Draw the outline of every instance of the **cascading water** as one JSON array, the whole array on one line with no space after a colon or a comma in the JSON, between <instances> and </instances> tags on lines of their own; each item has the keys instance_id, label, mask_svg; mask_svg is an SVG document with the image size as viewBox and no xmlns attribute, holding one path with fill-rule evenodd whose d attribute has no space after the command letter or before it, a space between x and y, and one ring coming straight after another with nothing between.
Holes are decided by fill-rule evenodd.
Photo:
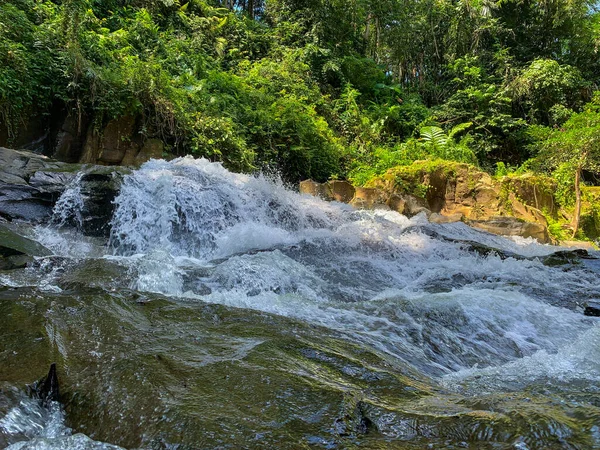
<instances>
[{"instance_id":1,"label":"cascading water","mask_svg":"<svg viewBox=\"0 0 600 450\"><path fill-rule=\"evenodd\" d=\"M510 240L482 233L461 224L432 225L422 215L410 219L390 211L361 211L292 192L271 179L230 173L218 164L186 157L169 162L153 160L125 178L115 204L110 239L102 252L82 245L83 236L75 237L68 249L51 238L53 227L35 234L56 253L11 281L11 286L44 282L59 288L43 316L74 392L65 407L73 429L115 444L159 448L280 447L375 448L600 448L600 328L597 320L581 314L584 302L600 297L598 273L582 264L546 265L543 260L558 249L527 239ZM76 188L68 190L58 205L78 205ZM104 430L99 417L121 417L112 430ZM92 380L83 380L74 367L83 362ZM121 379L119 369L138 383L135 388ZM153 399L139 397L152 385ZM82 412L94 407L103 414ZM206 377L209 386L197 383Z\"/></svg>"}]
</instances>

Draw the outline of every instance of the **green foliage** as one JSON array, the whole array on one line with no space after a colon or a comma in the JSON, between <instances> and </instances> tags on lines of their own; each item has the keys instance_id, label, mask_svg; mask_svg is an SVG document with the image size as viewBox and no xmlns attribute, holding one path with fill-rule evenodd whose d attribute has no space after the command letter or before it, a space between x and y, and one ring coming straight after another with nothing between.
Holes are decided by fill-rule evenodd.
<instances>
[{"instance_id":1,"label":"green foliage","mask_svg":"<svg viewBox=\"0 0 600 450\"><path fill-rule=\"evenodd\" d=\"M557 187L554 196L560 206L567 207L572 207L575 201L575 194L574 169L570 163L563 163L557 167L557 168L552 174L557 183Z\"/></svg>"},{"instance_id":2,"label":"green foliage","mask_svg":"<svg viewBox=\"0 0 600 450\"><path fill-rule=\"evenodd\" d=\"M566 163L575 168L588 170L600 173L600 105L593 103L589 103L583 112L574 114L559 128L553 130L545 144L542 156L550 167L555 167Z\"/></svg>"},{"instance_id":3,"label":"green foliage","mask_svg":"<svg viewBox=\"0 0 600 450\"><path fill-rule=\"evenodd\" d=\"M548 223L548 231L550 235L554 240L559 242L567 240L571 237L567 232L567 230L563 227L564 223L553 219L550 215L545 215Z\"/></svg>"},{"instance_id":4,"label":"green foliage","mask_svg":"<svg viewBox=\"0 0 600 450\"><path fill-rule=\"evenodd\" d=\"M435 157L446 160L467 163L477 165L477 157L470 147L473 141L470 134L466 134L457 141L458 136L468 130L473 124L468 122L457 125L446 134L443 129L435 126L427 126L420 129L421 140L426 148L429 154Z\"/></svg>"},{"instance_id":5,"label":"green foliage","mask_svg":"<svg viewBox=\"0 0 600 450\"><path fill-rule=\"evenodd\" d=\"M588 203L588 206L582 215L581 220L581 229L585 237L594 240L598 240L600 237L600 198L589 194L586 199Z\"/></svg>"},{"instance_id":6,"label":"green foliage","mask_svg":"<svg viewBox=\"0 0 600 450\"><path fill-rule=\"evenodd\" d=\"M232 170L247 171L266 168L279 171L286 179L348 177L360 183L395 166L439 158L474 164L499 174L513 172L534 156L551 171L564 162L579 164L568 155L580 155L595 138L596 106L584 106L600 83L600 15L584 0L530 1L379 0L266 0L216 2L204 0L123 1L119 0L7 0L0 6L0 139L6 134L14 142L30 118L67 113L80 125L90 123L100 132L110 119L134 115L141 138L160 138L174 155L189 153L223 162ZM593 169L595 157L585 157L584 167Z\"/></svg>"},{"instance_id":7,"label":"green foliage","mask_svg":"<svg viewBox=\"0 0 600 450\"><path fill-rule=\"evenodd\" d=\"M560 65L557 61L549 59L539 59L534 61L513 80L508 87L511 97L525 114L526 118L532 123L547 124L555 123L566 118L565 109L577 109L584 101L586 83L583 79L578 69L568 65Z\"/></svg>"},{"instance_id":8,"label":"green foliage","mask_svg":"<svg viewBox=\"0 0 600 450\"><path fill-rule=\"evenodd\" d=\"M510 173L506 166L504 162L497 162L496 165L495 176L499 178L502 177L506 176Z\"/></svg>"}]
</instances>

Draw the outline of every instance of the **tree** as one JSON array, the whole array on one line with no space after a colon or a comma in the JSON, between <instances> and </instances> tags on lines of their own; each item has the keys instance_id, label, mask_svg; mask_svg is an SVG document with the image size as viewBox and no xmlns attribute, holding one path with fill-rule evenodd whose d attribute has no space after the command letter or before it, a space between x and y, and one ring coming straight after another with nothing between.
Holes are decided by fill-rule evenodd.
<instances>
[{"instance_id":1,"label":"tree","mask_svg":"<svg viewBox=\"0 0 600 450\"><path fill-rule=\"evenodd\" d=\"M562 127L554 130L548 139L541 156L553 167L566 163L572 166L574 171L576 200L573 223L573 238L578 231L581 211L581 176L583 170L600 173L600 103L590 103L583 112L574 114Z\"/></svg>"},{"instance_id":2,"label":"tree","mask_svg":"<svg viewBox=\"0 0 600 450\"><path fill-rule=\"evenodd\" d=\"M588 95L589 87L578 69L568 65L562 65L551 59L536 59L508 85L508 93L512 97L515 108L526 119L531 123L548 125L550 121L550 112L552 107L559 105L575 110L580 108Z\"/></svg>"}]
</instances>

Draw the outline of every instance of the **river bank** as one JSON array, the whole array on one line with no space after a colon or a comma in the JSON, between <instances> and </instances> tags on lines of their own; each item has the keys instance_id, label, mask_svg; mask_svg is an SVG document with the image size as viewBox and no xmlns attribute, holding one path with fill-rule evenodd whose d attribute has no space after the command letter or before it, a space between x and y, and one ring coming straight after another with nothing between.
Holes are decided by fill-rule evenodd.
<instances>
[{"instance_id":1,"label":"river bank","mask_svg":"<svg viewBox=\"0 0 600 450\"><path fill-rule=\"evenodd\" d=\"M530 174L495 178L471 165L439 160L429 161L418 161L408 166L401 166L389 170L382 176L373 178L364 186L354 186L347 182L334 180L324 183L307 180L300 183L300 192L317 196L325 200L342 202L360 208L393 210L409 217L423 213L432 223L445 223L462 222L470 226L498 235L534 238L542 243L581 248L596 248L592 239L577 241L565 238L572 221L572 212L562 207L555 197L556 182L551 178ZM584 218L588 213L591 219L586 222L586 232L594 238L600 233L593 214L594 209L600 202L591 188L589 194L590 201L584 211Z\"/></svg>"},{"instance_id":2,"label":"river bank","mask_svg":"<svg viewBox=\"0 0 600 450\"><path fill-rule=\"evenodd\" d=\"M388 171L384 176L372 179L366 187L356 187L344 181L331 181L321 184L307 179L299 184L300 192L318 196L323 199L347 203L357 208L393 210L409 217L422 213L433 223L449 223L461 221L470 226L499 235L536 238L539 242L578 248L594 248L593 242L585 241L559 241L552 232L551 225L568 229L569 213L560 208L553 194L556 187L551 179L531 176L509 177L497 180L469 165L442 161L423 161ZM116 166L85 165L61 162L34 153L0 148L0 181L3 194L0 198L0 215L8 220L23 220L37 222L47 220L60 195L84 167L83 183L87 208L79 219L87 234L108 234L107 224L113 211L111 203L118 194L122 178L131 168ZM138 165L149 159L151 154L138 155ZM588 234L599 233L594 227Z\"/></svg>"}]
</instances>

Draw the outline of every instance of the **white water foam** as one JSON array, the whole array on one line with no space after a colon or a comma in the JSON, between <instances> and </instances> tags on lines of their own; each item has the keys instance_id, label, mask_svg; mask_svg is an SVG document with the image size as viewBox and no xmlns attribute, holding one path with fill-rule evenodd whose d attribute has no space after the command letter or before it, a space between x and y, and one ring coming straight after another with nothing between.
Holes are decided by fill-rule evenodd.
<instances>
[{"instance_id":1,"label":"white water foam","mask_svg":"<svg viewBox=\"0 0 600 450\"><path fill-rule=\"evenodd\" d=\"M169 162L153 160L125 179L112 225L111 247L116 255L135 255L139 276L134 284L137 289L268 312L328 327L408 362L434 376L469 370L472 366L495 367L538 355L553 355L594 326L588 318L561 307L576 298L600 294L596 273L581 271L570 272L546 266L535 258L550 254L558 248L522 239L511 240L478 231L461 224L430 225L423 215L410 219L391 211L354 211L345 205L324 202L286 190L282 184L265 178L232 174L217 164L185 157ZM469 247L469 240L529 259L478 254Z\"/></svg>"},{"instance_id":2,"label":"white water foam","mask_svg":"<svg viewBox=\"0 0 600 450\"><path fill-rule=\"evenodd\" d=\"M60 404L56 402L51 402L46 406L42 406L38 400L23 397L19 404L8 411L6 415L0 419L0 431L6 436L11 436L20 441L8 446L6 450L119 450L120 447L95 441L82 434L72 434L72 430L65 425L65 414Z\"/></svg>"}]
</instances>

